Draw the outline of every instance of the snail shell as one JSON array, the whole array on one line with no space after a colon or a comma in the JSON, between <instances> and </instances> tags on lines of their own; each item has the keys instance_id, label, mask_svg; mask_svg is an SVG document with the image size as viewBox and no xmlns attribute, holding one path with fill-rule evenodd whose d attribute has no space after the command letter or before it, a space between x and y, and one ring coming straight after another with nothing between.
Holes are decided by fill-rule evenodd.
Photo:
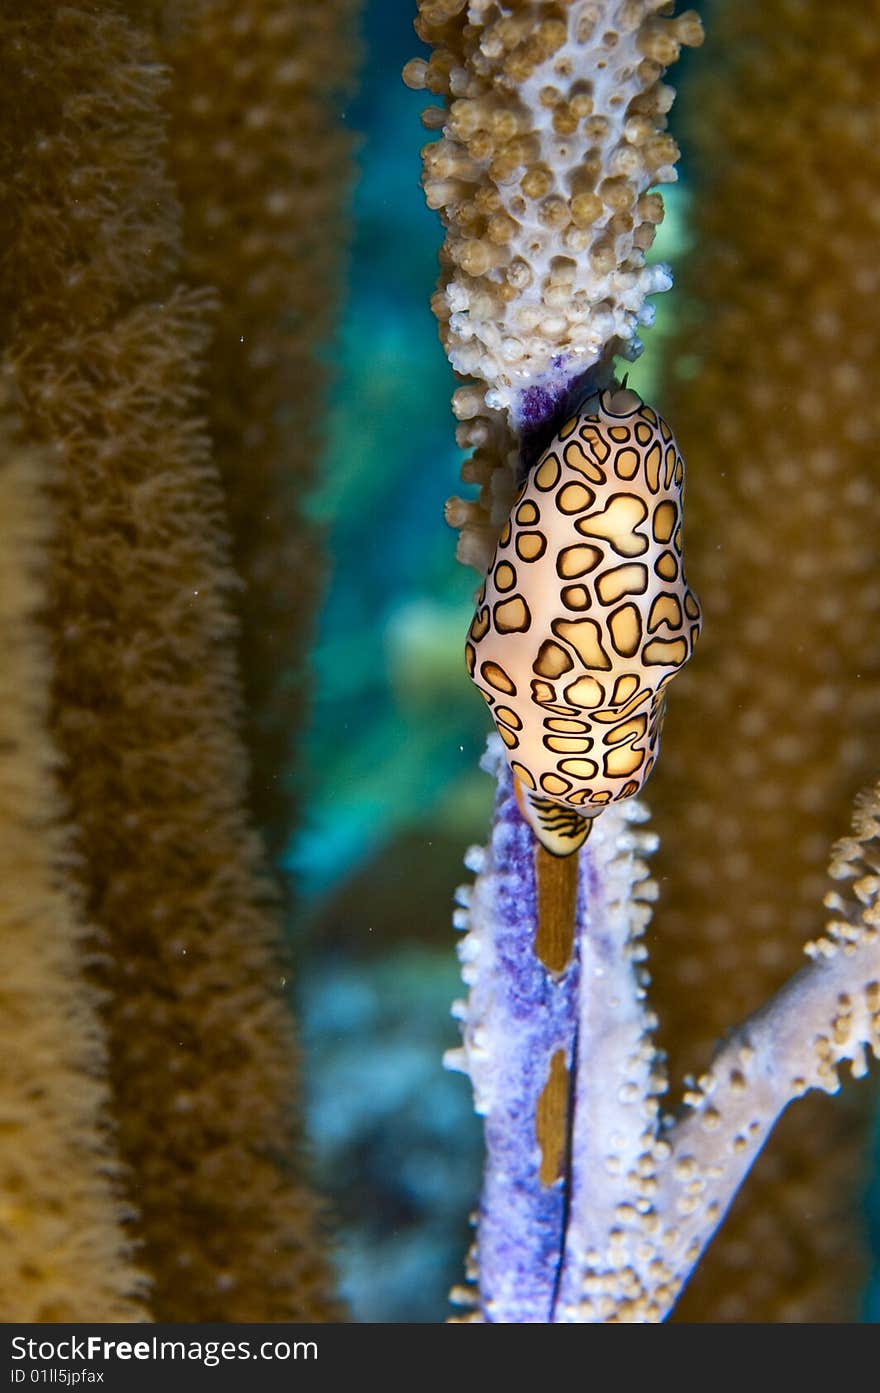
<instances>
[{"instance_id":1,"label":"snail shell","mask_svg":"<svg viewBox=\"0 0 880 1393\"><path fill-rule=\"evenodd\" d=\"M610 804L637 794L656 763L668 684L690 657L701 628L700 604L685 580L682 561L682 497L685 467L669 426L630 389L615 387L589 399L561 428L518 491L480 594L466 644L467 670L487 702L514 775L521 810L541 843L556 856L570 855L586 840L594 817Z\"/></svg>"}]
</instances>

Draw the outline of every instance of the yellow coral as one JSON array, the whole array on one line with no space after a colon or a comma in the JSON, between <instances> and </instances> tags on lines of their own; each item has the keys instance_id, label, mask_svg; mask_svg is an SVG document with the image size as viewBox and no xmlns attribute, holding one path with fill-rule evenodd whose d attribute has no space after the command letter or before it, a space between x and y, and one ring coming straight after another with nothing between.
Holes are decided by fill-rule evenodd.
<instances>
[{"instance_id":1,"label":"yellow coral","mask_svg":"<svg viewBox=\"0 0 880 1393\"><path fill-rule=\"evenodd\" d=\"M98 1013L99 996L87 979L88 931L66 869L71 855L70 837L55 781L58 759L48 728L51 662L39 619L46 603L45 544L52 524L48 501L54 466L48 450L22 445L5 391L0 402L0 519L0 646L3 656L0 702L0 879L4 888L0 915L0 1022L3 1071L0 1141L0 1318L6 1322L142 1320L144 1283L133 1264L119 1184L119 1164L109 1129L106 1049Z\"/></svg>"},{"instance_id":2,"label":"yellow coral","mask_svg":"<svg viewBox=\"0 0 880 1393\"><path fill-rule=\"evenodd\" d=\"M675 92L661 80L683 45L699 44L703 32L693 11L671 18L664 0L598 0L578 5L550 0L519 0L501 10L494 3L421 0L416 32L434 48L429 60L414 59L403 72L408 85L445 97L445 108L429 107L422 119L442 135L423 149L423 181L428 205L439 210L446 231L438 290L432 302L448 357L456 371L483 384L457 392L453 408L466 425L457 432L460 446L477 448L464 478L482 486L478 505L451 500L447 520L463 529L458 558L484 572L510 499L523 392L539 383L550 391L617 353L637 351L637 328L653 318L645 297L670 285L668 268L644 264L664 207L652 186L674 180L678 148L664 127Z\"/></svg>"}]
</instances>

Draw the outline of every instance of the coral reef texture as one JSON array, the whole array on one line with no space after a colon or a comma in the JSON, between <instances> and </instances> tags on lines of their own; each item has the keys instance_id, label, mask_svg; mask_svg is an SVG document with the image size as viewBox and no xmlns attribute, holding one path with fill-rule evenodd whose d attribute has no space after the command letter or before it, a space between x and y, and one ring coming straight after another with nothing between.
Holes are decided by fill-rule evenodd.
<instances>
[{"instance_id":1,"label":"coral reef texture","mask_svg":"<svg viewBox=\"0 0 880 1393\"><path fill-rule=\"evenodd\" d=\"M717 1035L775 990L797 962L802 941L817 932L829 845L846 827L853 798L880 768L880 651L871 640L880 620L880 506L875 443L880 430L876 320L878 206L874 193L880 134L874 79L880 54L880 20L875 9L825 6L820 0L739 0L709 9L705 70L683 100L682 133L695 153L694 249L680 279L686 317L671 344L661 406L674 424L689 465L687 528L691 577L704 605L705 639L668 717L664 754L650 791L662 838L656 866L663 890L652 956L664 1041L674 1066L700 1067ZM687 1319L799 1321L855 1318L865 1258L858 1239L864 1163L866 1090L834 1105L808 1099L783 1121L680 1308Z\"/></svg>"},{"instance_id":2,"label":"coral reef texture","mask_svg":"<svg viewBox=\"0 0 880 1393\"><path fill-rule=\"evenodd\" d=\"M2 1074L0 1149L0 1310L5 1321L143 1320L143 1280L133 1266L123 1206L110 1181L120 1170L107 1124L106 1062L96 989L86 980L83 956L88 937L79 899L65 874L72 850L55 779L59 759L48 734L51 665L46 637L36 622L46 603L45 545L52 525L47 487L54 471L51 452L22 442L6 389L0 401L0 514L4 539L0 552L0 647L3 657L0 691L0 873L4 892L0 914Z\"/></svg>"},{"instance_id":3,"label":"coral reef texture","mask_svg":"<svg viewBox=\"0 0 880 1393\"><path fill-rule=\"evenodd\" d=\"M629 834L605 813L579 859L574 925L580 960L579 1021L573 1033L562 978L536 976L557 1012L542 1025L524 1011L501 1042L508 1017L481 1008L516 996L517 972L498 949L514 928L525 942L546 891L547 867L503 831L518 814L501 792L489 852L471 858L479 878L461 900L465 971L464 1060L486 1113L487 1167L472 1276L478 1271L477 1319L655 1320L669 1313L787 1103L810 1089L838 1091L837 1065L846 1058L859 1077L878 1046L876 825L866 803L831 872L851 885L826 901L838 916L799 973L802 943L817 937L830 847L846 828L856 790L877 775L878 660L869 643L880 606L875 554L880 502L873 471L876 273L864 239L876 220L869 172L877 125L871 91L880 35L878 21L806 0L719 6L703 84L691 95L700 178L694 255L662 407L692 468L687 529L709 637L674 704L653 800L662 808L663 847L655 885L638 888L663 900L653 937L657 1005L674 1078L689 1067L681 1111L662 1119L656 1100L667 1078L650 1036L658 1021L644 1006L643 948L627 934L618 872ZM462 476L482 489L477 502L449 501L447 519L462 529L458 557L483 572L537 447L587 391L606 386L613 355L633 353L647 293L662 282L643 263L662 206L651 186L674 176L675 147L664 126L672 94L660 79L682 44L700 42L700 21L665 4L483 4L422 0L418 29L434 52L409 66L406 79L447 99L423 117L442 137L424 150L425 190L447 227L435 309L452 366L473 379L454 395L460 444L476 448ZM787 1117L680 1307L690 1319L799 1320L854 1317L860 1255L854 1223L858 1182L858 1116L860 1104L838 1103L833 1127L812 1102ZM554 1187L565 1188L557 1283L548 1308L543 1219ZM531 1059L527 1035L543 1064L524 1102L510 1083L494 1098L513 1049ZM516 1156L516 1244L498 1245L505 1210L496 1176ZM517 923L505 922L507 884L531 879ZM569 1089L567 1151L560 1162L559 1093ZM531 1306L514 1280L517 1270L537 1294Z\"/></svg>"},{"instance_id":4,"label":"coral reef texture","mask_svg":"<svg viewBox=\"0 0 880 1393\"><path fill-rule=\"evenodd\" d=\"M290 785L302 715L306 659L320 574L316 537L303 513L303 501L314 477L326 407L327 365L319 351L331 335L342 244L341 212L350 173L350 138L335 114L350 81L358 46L352 37L358 0L189 0L187 24L170 32L161 50L174 75L165 100L170 113L169 166L184 207L183 270L188 281L214 288L220 306L205 365L207 423L223 487L235 569L245 583L234 595L251 772L250 799L271 854L278 855L296 820L296 791Z\"/></svg>"},{"instance_id":5,"label":"coral reef texture","mask_svg":"<svg viewBox=\"0 0 880 1393\"><path fill-rule=\"evenodd\" d=\"M644 264L664 207L653 186L674 180L678 149L665 124L675 91L661 80L683 45L701 42L701 25L693 11L671 18L662 0L628 0L624 3L549 3L520 0L503 10L485 0L421 0L416 28L433 53L406 66L405 81L445 98L445 107L428 107L423 122L442 134L423 150L426 201L439 211L446 230L439 285L433 303L445 349L455 370L479 384L460 387L453 399L460 446L475 449L461 476L481 488L479 501L449 500L448 521L462 530L458 558L484 572L500 528L509 510L521 442L519 432L545 420L571 382L619 352L638 352L637 329L653 317L646 296L671 284L667 268Z\"/></svg>"},{"instance_id":6,"label":"coral reef texture","mask_svg":"<svg viewBox=\"0 0 880 1393\"><path fill-rule=\"evenodd\" d=\"M46 624L53 677L49 721L74 834L64 880L94 929L89 950L103 998L112 1106L140 1259L152 1283L152 1314L163 1320L289 1320L322 1318L329 1310L314 1200L293 1174L297 1148L293 1117L295 1066L276 893L266 872L263 849L244 812L248 767L237 731L241 716L229 595L233 585L222 493L199 408L214 297L181 284L181 214L164 162L166 74L141 6L22 3L0 26L10 65L0 100L5 208L0 294L6 371L21 402L23 436L52 451L52 524L48 545ZM65 1079L68 1053L55 1062Z\"/></svg>"},{"instance_id":7,"label":"coral reef texture","mask_svg":"<svg viewBox=\"0 0 880 1393\"><path fill-rule=\"evenodd\" d=\"M612 341L626 342L634 336L647 294L669 283L663 270L645 268L644 257L662 213L662 201L646 190L674 178L678 148L663 128L673 92L659 81L665 67L676 58L681 44L700 41L700 23L692 12L670 19L655 14L665 5L639 0L617 5L519 2L501 9L491 0L421 0L417 32L434 50L428 62L416 60L405 69L405 80L447 98L447 109L428 119L442 124L443 136L424 150L424 185L428 205L440 210L446 227L441 284L434 301L447 353L456 371L487 383L489 407L510 406L516 391L554 369L554 360L575 358L588 368Z\"/></svg>"}]
</instances>

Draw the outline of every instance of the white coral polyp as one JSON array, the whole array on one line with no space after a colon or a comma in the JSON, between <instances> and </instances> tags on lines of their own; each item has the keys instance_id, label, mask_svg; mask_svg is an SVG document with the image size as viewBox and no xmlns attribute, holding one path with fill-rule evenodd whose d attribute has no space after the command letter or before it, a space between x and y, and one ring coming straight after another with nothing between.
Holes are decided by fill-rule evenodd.
<instances>
[{"instance_id":1,"label":"white coral polyp","mask_svg":"<svg viewBox=\"0 0 880 1393\"><path fill-rule=\"evenodd\" d=\"M646 323L645 297L672 284L668 269L644 264L663 205L650 188L675 179L676 145L664 131L672 94L660 79L682 45L700 42L700 23L691 12L675 18L657 15L664 0L595 0L563 5L526 0L503 7L452 0L421 0L420 34L435 46L430 62L409 64L407 81L447 95L449 109L441 140L425 148L424 184L429 205L440 209L447 233L437 306L446 350L455 371L481 379L491 391L486 401L515 414L517 393L569 358L573 372L584 372L608 350L633 340L638 325Z\"/></svg>"}]
</instances>

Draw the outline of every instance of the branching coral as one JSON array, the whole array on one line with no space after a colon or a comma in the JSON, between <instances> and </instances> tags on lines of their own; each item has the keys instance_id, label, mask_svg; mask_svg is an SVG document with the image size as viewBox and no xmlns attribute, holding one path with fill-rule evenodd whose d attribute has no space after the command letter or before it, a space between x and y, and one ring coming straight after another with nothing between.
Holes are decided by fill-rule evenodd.
<instances>
[{"instance_id":1,"label":"branching coral","mask_svg":"<svg viewBox=\"0 0 880 1393\"><path fill-rule=\"evenodd\" d=\"M651 839L625 824L640 813L605 812L577 862L553 878L525 834L503 770L490 851L471 858L479 879L459 910L469 1002L461 1007L465 1052L454 1058L474 1079L477 1104L486 1112L487 1170L474 1257L479 1316L492 1320L653 1320L667 1315L785 1104L810 1088L835 1089L842 1059L862 1073L866 1048L877 1053L880 992L874 834L864 821L860 853L868 863L847 910L813 952L814 963L783 986L788 953L781 947L790 860L812 859L813 875L794 874L798 897L809 889L810 914L800 917L800 942L814 931L825 850L844 823L843 807L816 796L826 777L790 792L773 775L810 751L851 799L855 765L865 773L860 725L873 699L850 685L840 720L837 654L850 644L854 662L864 661L864 610L876 604L876 586L860 587L857 615L833 601L805 604L799 585L823 585L829 549L815 547L815 523L827 520L843 577L869 572L872 534L861 519L838 523L844 502L828 439L827 358L818 342L811 359L817 385L794 392L792 412L777 409L782 393L771 385L777 365L803 376L803 350L794 328L815 296L811 330L824 344L864 301L871 273L862 273L858 292L826 273L827 248L858 274L863 265L828 196L794 253L786 237L793 206L813 206L827 186L816 168L814 43L801 34L820 18L820 7L786 4L744 27L774 38L764 65L749 48L706 131L727 131L737 152L749 130L774 150L768 169L798 170L795 150L804 148L803 181L767 192L765 213L756 217L749 157L719 168L725 194L705 223L716 249L696 275L730 300L706 327L719 370L695 417L711 450L715 493L734 492L732 535L743 543L732 570L723 553L712 600L737 628L706 691L704 720L686 715L693 735L678 763L679 785L713 782L722 801L711 818L699 799L672 855L699 882L708 933L729 945L713 967L712 1007L703 988L690 1008L713 1038L736 1017L726 986L731 962L748 955L771 969L741 1000L750 1015L688 1092L680 1119L660 1117L656 1097L666 1084L644 999L643 899L656 892L639 858ZM477 448L462 477L482 487L478 502L452 500L447 516L462 529L459 558L485 571L513 493L554 420L609 373L611 356L633 341L645 287L637 218L648 224L650 185L672 173L660 66L700 36L697 21L662 4L494 5L423 0L420 33L436 46L430 60L409 65L407 80L447 96L446 110L429 109L425 120L444 137L425 151L426 191L448 227L435 310L454 367L480 380L455 394L460 444ZM841 388L855 397L840 426L849 446L871 440L857 364L873 340L856 315ZM846 142L864 142L864 124L853 117L850 65L830 59L842 87L827 119ZM571 925L566 955L547 961L543 923L547 912ZM830 26L868 68L873 47L850 16ZM785 738L799 705L818 729L834 725L827 743ZM748 719L768 697L753 734L768 733L770 769L748 753ZM744 850L759 843L776 898L753 884ZM765 271L768 245L799 292L788 301ZM782 619L778 681L762 658L777 609ZM786 93L794 71L810 125L765 115L795 108ZM754 514L765 510L770 473L779 534L764 540ZM735 742L734 759L706 758L707 728ZM694 962L666 944L659 957L667 982ZM720 894L713 870L720 850L729 880L739 880L743 894ZM789 587L779 580L779 554L793 546L799 561ZM858 477L844 505L859 512L875 497ZM760 945L732 948L745 917L760 928ZM729 236L733 226L757 256L749 265ZM705 550L723 545L716 523L701 539ZM795 455L808 462L811 486L804 490ZM793 833L791 811L806 818L803 835ZM747 831L731 846L733 824ZM652 160L665 141L669 158Z\"/></svg>"},{"instance_id":2,"label":"branching coral","mask_svg":"<svg viewBox=\"0 0 880 1393\"><path fill-rule=\"evenodd\" d=\"M214 288L220 304L205 371L207 422L224 491L234 565L245 584L233 597L239 621L239 653L245 700L245 727L252 767L251 800L272 854L279 853L294 823L294 792L288 785L292 743L306 678L305 659L319 577L318 542L304 515L304 498L314 477L328 372L320 351L328 338L336 305L341 246L341 207L348 183L351 141L333 110L351 79L357 48L353 35L357 0L187 0L182 26L169 26L178 5L170 6L162 52L174 75L165 100L171 114L169 163L184 209L183 269L189 281Z\"/></svg>"},{"instance_id":3,"label":"branching coral","mask_svg":"<svg viewBox=\"0 0 880 1393\"><path fill-rule=\"evenodd\" d=\"M180 212L163 164L165 78L151 33L110 4L49 7L34 2L1 23L5 48L15 56L0 99L5 183L11 191L0 292L8 369L22 398L23 436L51 447L55 458L53 530L48 543L48 629L54 676L50 722L75 832L67 883L95 926L96 978L104 988L114 1115L138 1213L134 1227L153 1286L153 1311L160 1319L319 1319L329 1310L314 1201L291 1173L296 1150L292 1113L293 1053L276 901L260 845L244 813L247 767L236 729L241 715L228 596L232 585L222 495L197 402L210 322L211 295L179 286Z\"/></svg>"},{"instance_id":4,"label":"branching coral","mask_svg":"<svg viewBox=\"0 0 880 1393\"><path fill-rule=\"evenodd\" d=\"M6 389L0 402L0 512L4 540L0 553L0 648L3 658L0 704L0 869L4 898L0 915L2 1068L0 1172L0 1286L4 1321L143 1320L143 1280L133 1264L125 1210L114 1185L120 1169L109 1125L105 1047L99 1019L99 997L86 975L89 935L69 873L72 848L56 783L58 758L48 734L50 659L40 620L46 605L45 545L51 529L49 487L55 467L50 451L22 442Z\"/></svg>"}]
</instances>

